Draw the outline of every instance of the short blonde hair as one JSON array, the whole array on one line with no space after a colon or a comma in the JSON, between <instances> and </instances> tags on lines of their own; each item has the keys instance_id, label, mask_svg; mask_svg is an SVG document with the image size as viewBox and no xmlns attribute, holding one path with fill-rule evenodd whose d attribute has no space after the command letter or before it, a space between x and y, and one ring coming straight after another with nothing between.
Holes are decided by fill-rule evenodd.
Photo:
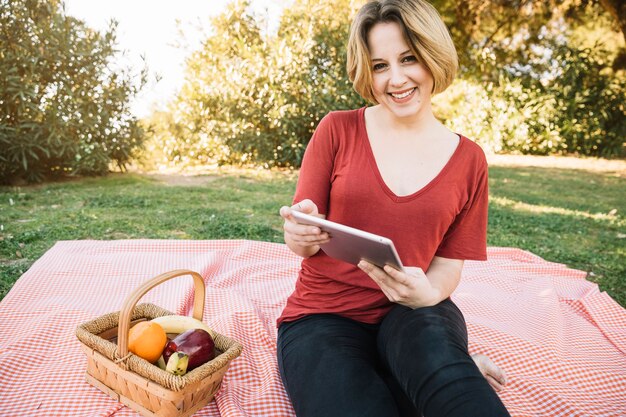
<instances>
[{"instance_id":1,"label":"short blonde hair","mask_svg":"<svg viewBox=\"0 0 626 417\"><path fill-rule=\"evenodd\" d=\"M406 42L419 60L427 67L434 79L433 94L443 92L453 81L458 68L458 58L456 50L448 30L436 9L430 4L423 0L370 0L358 11L352 24L348 43L347 60L347 71L354 88L359 95L372 103L377 104L372 87L372 65L368 42L368 36L371 29L378 23L387 23L394 22L399 24L404 33Z\"/></svg>"}]
</instances>

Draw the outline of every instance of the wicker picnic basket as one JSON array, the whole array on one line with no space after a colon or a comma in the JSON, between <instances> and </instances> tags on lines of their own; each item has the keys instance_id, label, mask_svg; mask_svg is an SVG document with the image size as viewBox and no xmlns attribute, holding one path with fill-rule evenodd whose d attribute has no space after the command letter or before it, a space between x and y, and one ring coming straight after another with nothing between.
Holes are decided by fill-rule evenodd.
<instances>
[{"instance_id":1,"label":"wicker picnic basket","mask_svg":"<svg viewBox=\"0 0 626 417\"><path fill-rule=\"evenodd\" d=\"M76 334L87 357L87 367L86 380L91 384L120 402L145 416L174 417L183 417L190 416L210 402L220 387L222 380L231 360L235 359L242 352L242 344L216 332L212 332L216 350L216 358L181 376L171 374L128 351L128 330L136 323L173 313L155 305L147 303L137 305L137 303L149 290L166 281L182 275L190 275L194 278L195 291L193 311L193 317L202 321L205 296L205 287L202 277L196 272L185 270L175 270L158 276L146 282L129 295L124 302L121 311L107 314L77 326Z\"/></svg>"}]
</instances>

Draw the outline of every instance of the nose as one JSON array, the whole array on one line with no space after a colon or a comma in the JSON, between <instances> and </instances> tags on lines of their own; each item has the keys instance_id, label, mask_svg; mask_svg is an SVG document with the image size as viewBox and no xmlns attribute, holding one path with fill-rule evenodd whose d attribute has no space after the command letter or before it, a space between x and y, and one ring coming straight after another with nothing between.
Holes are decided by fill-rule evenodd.
<instances>
[{"instance_id":1,"label":"nose","mask_svg":"<svg viewBox=\"0 0 626 417\"><path fill-rule=\"evenodd\" d=\"M407 77L403 70L402 66L396 65L392 65L390 68L390 78L389 82L392 87L400 87L407 83Z\"/></svg>"}]
</instances>

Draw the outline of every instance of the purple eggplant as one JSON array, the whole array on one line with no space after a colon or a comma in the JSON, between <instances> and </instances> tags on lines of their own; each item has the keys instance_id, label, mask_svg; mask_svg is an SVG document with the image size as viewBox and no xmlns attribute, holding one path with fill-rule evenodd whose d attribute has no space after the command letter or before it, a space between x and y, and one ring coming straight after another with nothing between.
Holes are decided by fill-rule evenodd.
<instances>
[{"instance_id":1,"label":"purple eggplant","mask_svg":"<svg viewBox=\"0 0 626 417\"><path fill-rule=\"evenodd\" d=\"M170 356L176 352L181 352L186 353L189 357L189 362L187 368L187 372L211 360L215 357L215 347L214 342L210 334L206 331L202 329L190 329L185 332L180 334L167 343L163 352L163 357L167 365Z\"/></svg>"}]
</instances>

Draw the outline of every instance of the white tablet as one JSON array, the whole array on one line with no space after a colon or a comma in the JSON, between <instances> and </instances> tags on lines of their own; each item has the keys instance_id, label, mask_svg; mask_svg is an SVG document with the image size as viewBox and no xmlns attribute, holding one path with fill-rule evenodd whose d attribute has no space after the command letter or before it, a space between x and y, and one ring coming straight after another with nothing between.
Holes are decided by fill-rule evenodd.
<instances>
[{"instance_id":1,"label":"white tablet","mask_svg":"<svg viewBox=\"0 0 626 417\"><path fill-rule=\"evenodd\" d=\"M330 237L330 241L319 246L329 256L356 265L362 259L382 268L385 265L389 265L399 270L404 269L394 245L390 239L354 228L317 217L292 210L292 215L299 223L317 226L323 231L328 233Z\"/></svg>"}]
</instances>

